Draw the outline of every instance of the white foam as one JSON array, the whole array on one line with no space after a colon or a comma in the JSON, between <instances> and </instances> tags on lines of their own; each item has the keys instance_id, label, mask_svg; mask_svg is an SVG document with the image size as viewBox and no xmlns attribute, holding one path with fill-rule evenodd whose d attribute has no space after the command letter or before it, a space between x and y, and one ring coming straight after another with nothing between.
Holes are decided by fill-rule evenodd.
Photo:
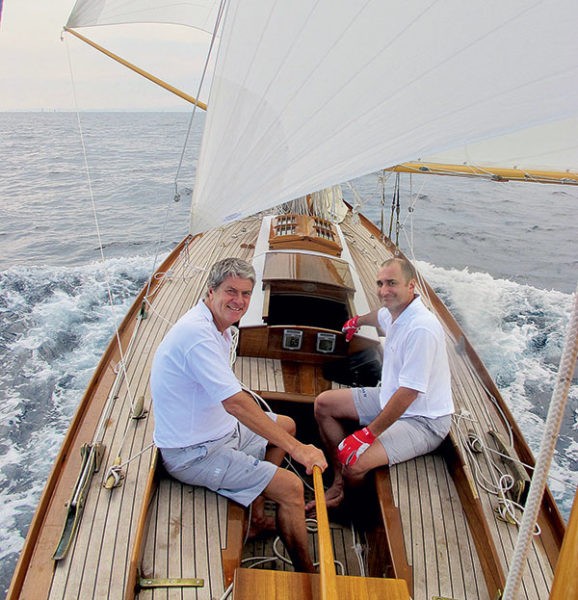
<instances>
[{"instance_id":1,"label":"white foam","mask_svg":"<svg viewBox=\"0 0 578 600\"><path fill-rule=\"evenodd\" d=\"M572 305L572 296L558 291L546 291L500 279L494 279L488 274L444 269L419 261L418 268L450 308L493 377L535 455L539 452L549 403L556 381L558 367L563 347L566 327ZM572 416L574 423L559 435L557 452L551 467L551 489L565 515L569 514L574 490L578 484L578 443L568 430L576 432L578 412L574 408ZM578 407L578 385L574 384L571 388L568 400L569 407Z\"/></svg>"}]
</instances>

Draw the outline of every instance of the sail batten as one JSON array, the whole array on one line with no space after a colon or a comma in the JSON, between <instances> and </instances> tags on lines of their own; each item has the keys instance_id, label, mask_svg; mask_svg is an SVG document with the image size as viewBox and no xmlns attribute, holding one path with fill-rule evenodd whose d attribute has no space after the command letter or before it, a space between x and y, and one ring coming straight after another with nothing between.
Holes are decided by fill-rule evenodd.
<instances>
[{"instance_id":1,"label":"sail batten","mask_svg":"<svg viewBox=\"0 0 578 600\"><path fill-rule=\"evenodd\" d=\"M230 0L213 84L196 185L191 231L199 231L364 174L416 160L482 166L491 164L500 139L504 140L495 168L509 168L523 172L542 170L572 173L578 171L577 124L578 17L571 0L558 0L546 3L476 1L465 4L456 0L437 2L368 1L361 5L341 0L271 2ZM447 152L456 158L439 160ZM522 135L529 127L535 136Z\"/></svg>"}]
</instances>

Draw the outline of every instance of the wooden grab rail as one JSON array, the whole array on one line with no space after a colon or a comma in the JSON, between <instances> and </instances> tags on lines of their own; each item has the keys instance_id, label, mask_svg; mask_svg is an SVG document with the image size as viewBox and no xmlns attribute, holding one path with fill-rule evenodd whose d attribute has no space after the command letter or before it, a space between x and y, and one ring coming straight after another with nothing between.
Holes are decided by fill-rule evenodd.
<instances>
[{"instance_id":1,"label":"wooden grab rail","mask_svg":"<svg viewBox=\"0 0 578 600\"><path fill-rule=\"evenodd\" d=\"M561 600L578 597L578 578L576 575L576 557L578 553L578 493L576 493L573 504L568 525L556 567L551 591L550 600Z\"/></svg>"},{"instance_id":2,"label":"wooden grab rail","mask_svg":"<svg viewBox=\"0 0 578 600\"><path fill-rule=\"evenodd\" d=\"M313 472L318 530L319 559L321 600L337 600L337 580L332 543L321 470L319 466L313 466Z\"/></svg>"}]
</instances>

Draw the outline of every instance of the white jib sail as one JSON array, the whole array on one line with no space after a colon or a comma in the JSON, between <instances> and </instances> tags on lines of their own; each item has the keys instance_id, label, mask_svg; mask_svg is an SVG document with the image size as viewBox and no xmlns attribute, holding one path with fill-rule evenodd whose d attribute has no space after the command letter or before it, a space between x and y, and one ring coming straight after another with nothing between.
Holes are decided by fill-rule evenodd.
<instances>
[{"instance_id":1,"label":"white jib sail","mask_svg":"<svg viewBox=\"0 0 578 600\"><path fill-rule=\"evenodd\" d=\"M192 232L202 231L302 195L381 168L554 122L575 117L578 109L578 14L573 0L552 0L543 2L480 0L408 1L402 0L352 2L348 0L230 0L212 89L193 202Z\"/></svg>"},{"instance_id":2,"label":"white jib sail","mask_svg":"<svg viewBox=\"0 0 578 600\"><path fill-rule=\"evenodd\" d=\"M220 2L215 0L153 0L77 0L69 17L66 27L71 28L102 25L108 25L132 23L167 23L185 25L201 29L209 33L213 32Z\"/></svg>"}]
</instances>

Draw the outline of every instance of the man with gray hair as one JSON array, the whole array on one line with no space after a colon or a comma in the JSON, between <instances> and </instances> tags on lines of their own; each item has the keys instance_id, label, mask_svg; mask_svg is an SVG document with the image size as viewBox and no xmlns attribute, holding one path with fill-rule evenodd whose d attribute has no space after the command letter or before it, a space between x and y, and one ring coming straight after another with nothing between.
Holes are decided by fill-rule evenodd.
<instances>
[{"instance_id":1,"label":"man with gray hair","mask_svg":"<svg viewBox=\"0 0 578 600\"><path fill-rule=\"evenodd\" d=\"M204 486L245 506L253 503L252 527L254 532L267 526L264 510L264 498L277 502L277 528L297 571L314 572L308 548L305 520L303 483L295 473L279 467L286 453L305 467L310 474L315 464L323 470L328 467L323 452L314 446L302 444L295 437L295 422L287 416L264 412L251 396L243 390L230 365L231 326L239 321L247 311L255 281L255 272L248 262L234 258L226 258L214 264L209 274L206 296L173 326L156 350L151 373L151 387L155 420L154 441L160 452L168 474L187 484Z\"/></svg>"}]
</instances>

